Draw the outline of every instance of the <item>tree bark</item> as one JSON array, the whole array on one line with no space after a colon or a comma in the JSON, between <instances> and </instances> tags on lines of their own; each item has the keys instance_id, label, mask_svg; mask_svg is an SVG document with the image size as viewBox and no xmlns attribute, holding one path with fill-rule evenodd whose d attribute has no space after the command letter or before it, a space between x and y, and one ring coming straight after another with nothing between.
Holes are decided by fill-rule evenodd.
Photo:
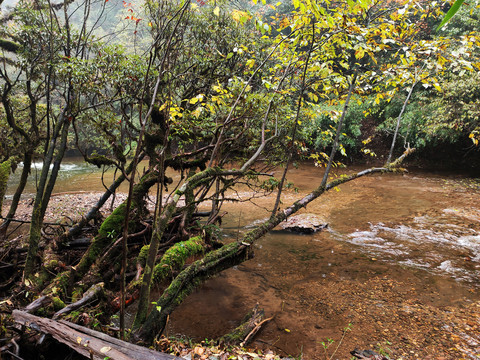
<instances>
[{"instance_id":1,"label":"tree bark","mask_svg":"<svg viewBox=\"0 0 480 360\"><path fill-rule=\"evenodd\" d=\"M29 234L29 248L27 253L27 257L24 270L24 278L29 278L33 273L35 268L38 249L38 244L41 237L41 231L44 216L58 173L61 161L65 152L68 132L70 124L67 114L67 108L64 108L61 118L56 127L54 132L55 136L52 137L48 150L43 162L43 166L38 188L36 194L34 205L32 212L32 221ZM55 160L55 161L49 181L48 179L50 164L52 163L55 150L58 151ZM56 144L59 135L61 136L60 145L57 149Z\"/></svg>"}]
</instances>

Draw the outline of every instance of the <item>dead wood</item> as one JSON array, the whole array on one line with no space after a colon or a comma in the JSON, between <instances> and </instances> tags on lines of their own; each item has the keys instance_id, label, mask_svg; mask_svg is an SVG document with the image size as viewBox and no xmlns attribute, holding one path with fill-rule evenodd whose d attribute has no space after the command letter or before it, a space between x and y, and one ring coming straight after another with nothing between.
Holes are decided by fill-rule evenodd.
<instances>
[{"instance_id":1,"label":"dead wood","mask_svg":"<svg viewBox=\"0 0 480 360\"><path fill-rule=\"evenodd\" d=\"M81 299L69 305L58 311L53 315L52 319L58 319L62 315L66 314L75 310L93 301L99 297L103 294L104 283L100 283L94 285L87 290Z\"/></svg>"},{"instance_id":2,"label":"dead wood","mask_svg":"<svg viewBox=\"0 0 480 360\"><path fill-rule=\"evenodd\" d=\"M219 339L219 344L230 345L238 345L243 347L247 343L252 340L256 333L260 330L262 325L269 321L273 319L273 317L264 320L264 309L259 309L258 304L244 317L241 324L230 333L223 336Z\"/></svg>"},{"instance_id":3,"label":"dead wood","mask_svg":"<svg viewBox=\"0 0 480 360\"><path fill-rule=\"evenodd\" d=\"M118 360L182 360L174 356L158 352L136 345L116 339L103 333L79 326L66 321L57 321L32 315L20 310L14 310L12 314L16 322L46 334L49 334L58 341L68 346L84 356L91 359L98 360L103 360L107 358Z\"/></svg>"},{"instance_id":4,"label":"dead wood","mask_svg":"<svg viewBox=\"0 0 480 360\"><path fill-rule=\"evenodd\" d=\"M40 308L47 306L51 301L51 298L48 296L41 296L32 302L22 310L28 313L33 313Z\"/></svg>"}]
</instances>

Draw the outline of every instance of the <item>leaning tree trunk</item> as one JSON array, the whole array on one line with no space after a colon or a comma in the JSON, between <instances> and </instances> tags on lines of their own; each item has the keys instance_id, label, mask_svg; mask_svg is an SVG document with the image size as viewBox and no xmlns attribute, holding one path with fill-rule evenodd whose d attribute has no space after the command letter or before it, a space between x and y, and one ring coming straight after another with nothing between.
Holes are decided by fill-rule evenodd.
<instances>
[{"instance_id":1,"label":"leaning tree trunk","mask_svg":"<svg viewBox=\"0 0 480 360\"><path fill-rule=\"evenodd\" d=\"M24 155L23 163L23 167L19 182L14 195L8 212L3 222L0 226L0 239L5 237L9 226L11 222L14 217L22 194L25 188L28 178L30 172L33 155L33 149L27 151Z\"/></svg>"},{"instance_id":2,"label":"leaning tree trunk","mask_svg":"<svg viewBox=\"0 0 480 360\"><path fill-rule=\"evenodd\" d=\"M123 171L120 176L114 180L114 181L110 186L104 193L97 202L81 220L62 235L61 241L64 241L72 239L75 236L79 234L84 226L95 217L100 209L110 197L123 182L126 179L125 174L128 176L131 172L133 168L133 160L126 169L124 174ZM140 162L143 157L144 156L140 156Z\"/></svg>"},{"instance_id":3,"label":"leaning tree trunk","mask_svg":"<svg viewBox=\"0 0 480 360\"><path fill-rule=\"evenodd\" d=\"M57 178L61 162L65 153L67 142L68 132L71 121L67 115L67 109L65 108L62 113L61 118L55 129L56 136L52 137L48 150L43 162L43 166L38 188L36 194L34 205L32 212L32 217L29 236L29 244L24 272L24 278L31 277L34 271L38 249L38 245L41 237L41 230L45 213ZM52 160L54 163L50 177L48 179L49 170ZM55 145L60 134L60 143L58 147ZM53 158L55 150L57 152L55 158Z\"/></svg>"},{"instance_id":4,"label":"leaning tree trunk","mask_svg":"<svg viewBox=\"0 0 480 360\"><path fill-rule=\"evenodd\" d=\"M157 217L147 258L140 291L138 308L134 324L136 328L141 325L145 320L148 311L151 285L155 259L157 254L160 241L168 225L176 210L179 199L186 194L192 193L194 189L200 185L205 183L218 176L243 174L244 171L227 170L227 171L214 167L202 171L188 178L182 186L176 190L165 206L161 214Z\"/></svg>"},{"instance_id":5,"label":"leaning tree trunk","mask_svg":"<svg viewBox=\"0 0 480 360\"><path fill-rule=\"evenodd\" d=\"M74 281L84 276L90 269L95 262L116 240L118 236L122 234L123 227L127 206L125 200L106 218L100 227L97 236L94 237L89 247L76 266L72 268L73 272L68 271L58 274L54 280L50 282L47 288L43 290L43 294L48 294L55 288L63 289L69 284L73 284ZM143 199L151 187L158 181L158 175L154 172L149 172L142 177L138 184L134 186L133 194L130 211L134 215L130 220L132 224L131 229L134 230L136 221L145 213ZM118 252L112 251L104 261L110 260L116 256ZM88 282L82 285L88 286L90 283Z\"/></svg>"},{"instance_id":6,"label":"leaning tree trunk","mask_svg":"<svg viewBox=\"0 0 480 360\"><path fill-rule=\"evenodd\" d=\"M83 276L94 262L117 237L122 234L123 227L127 208L127 199L122 204L117 207L110 216L108 216L102 224L97 235L93 240L90 246L76 267L76 273L77 277ZM153 185L157 182L158 178L156 172L149 172L141 178L138 184L134 185L130 209L130 215L131 229L135 230L135 222L145 213L143 199Z\"/></svg>"},{"instance_id":7,"label":"leaning tree trunk","mask_svg":"<svg viewBox=\"0 0 480 360\"><path fill-rule=\"evenodd\" d=\"M150 312L142 326L133 335L135 340L151 343L155 337L163 332L168 317L182 301L207 279L224 270L240 263L250 258L252 254L252 246L254 242L262 237L288 217L307 205L325 192L342 184L369 174L398 171L398 167L404 159L412 150L408 150L404 155L388 166L383 168L371 168L352 175L340 177L325 186L321 185L312 192L289 207L280 212L244 235L240 241L228 244L215 251L210 252L202 259L194 262L179 274L171 283L156 302L156 307Z\"/></svg>"},{"instance_id":8,"label":"leaning tree trunk","mask_svg":"<svg viewBox=\"0 0 480 360\"><path fill-rule=\"evenodd\" d=\"M397 118L397 121L395 130L391 146L387 160L386 164L389 164L392 158L394 149L395 148L396 140L401 122L402 117L407 105L410 98L417 83L418 82L415 82L410 89L401 109L401 110Z\"/></svg>"}]
</instances>

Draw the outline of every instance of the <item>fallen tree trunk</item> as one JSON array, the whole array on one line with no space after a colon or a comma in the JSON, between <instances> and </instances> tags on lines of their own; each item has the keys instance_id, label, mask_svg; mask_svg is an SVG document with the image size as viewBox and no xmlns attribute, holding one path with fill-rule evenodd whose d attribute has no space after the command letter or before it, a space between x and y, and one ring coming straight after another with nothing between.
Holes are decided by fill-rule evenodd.
<instances>
[{"instance_id":1,"label":"fallen tree trunk","mask_svg":"<svg viewBox=\"0 0 480 360\"><path fill-rule=\"evenodd\" d=\"M22 324L35 330L50 335L58 341L68 346L82 355L90 359L101 360L108 358L118 360L182 360L180 358L167 354L154 351L147 348L122 341L97 331L92 330L66 321L57 321L32 315L26 312L18 310L14 310L12 314L16 323Z\"/></svg>"},{"instance_id":2,"label":"fallen tree trunk","mask_svg":"<svg viewBox=\"0 0 480 360\"><path fill-rule=\"evenodd\" d=\"M304 207L327 191L347 182L369 174L402 171L398 168L405 157L413 150L409 148L403 155L394 162L382 168L370 168L351 175L342 176L324 186L320 186L312 192L258 226L246 233L240 241L225 245L219 249L209 253L202 259L194 262L177 276L156 302L156 308L150 311L144 323L133 335L136 341L152 342L156 336L161 334L165 328L168 317L174 310L193 290L207 279L226 269L243 262L253 256L251 246L256 241L300 209Z\"/></svg>"}]
</instances>

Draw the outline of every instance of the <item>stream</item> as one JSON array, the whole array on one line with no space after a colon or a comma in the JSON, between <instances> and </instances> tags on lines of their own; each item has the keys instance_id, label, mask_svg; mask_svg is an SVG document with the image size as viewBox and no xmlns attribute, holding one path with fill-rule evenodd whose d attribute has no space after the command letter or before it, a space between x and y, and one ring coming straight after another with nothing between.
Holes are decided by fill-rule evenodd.
<instances>
[{"instance_id":1,"label":"stream","mask_svg":"<svg viewBox=\"0 0 480 360\"><path fill-rule=\"evenodd\" d=\"M252 347L273 349L285 355L322 359L340 345L335 358L349 359L348 352L356 347L406 353L404 358L427 358L426 354L449 347L452 325L446 320L455 309L462 309L477 302L480 286L480 180L465 177L414 170L405 174L390 174L367 176L340 186L338 191L332 190L309 205L302 212L320 215L329 223L328 229L311 235L303 235L280 231L272 231L256 243L254 258L209 280L185 301L171 317L166 331L168 335L183 335L199 340L216 338L236 327L244 315L258 303L265 311L267 317L275 316L255 338ZM257 222L268 217L274 200L272 195L251 202L227 203L224 208L228 213L223 219L225 241L236 241ZM82 191L102 191L99 169L67 162L54 192ZM287 205L311 191L321 181L323 169L303 163L299 168L290 170L287 177L299 190L284 192L282 204ZM455 334L464 342L470 359L480 359L480 336ZM361 170L355 167L337 171L346 173ZM239 189L240 196L248 196L246 189ZM105 181L108 185L113 174L108 173ZM334 344L328 349L328 339ZM279 169L275 176L282 176ZM26 191L33 192L33 186Z\"/></svg>"}]
</instances>

